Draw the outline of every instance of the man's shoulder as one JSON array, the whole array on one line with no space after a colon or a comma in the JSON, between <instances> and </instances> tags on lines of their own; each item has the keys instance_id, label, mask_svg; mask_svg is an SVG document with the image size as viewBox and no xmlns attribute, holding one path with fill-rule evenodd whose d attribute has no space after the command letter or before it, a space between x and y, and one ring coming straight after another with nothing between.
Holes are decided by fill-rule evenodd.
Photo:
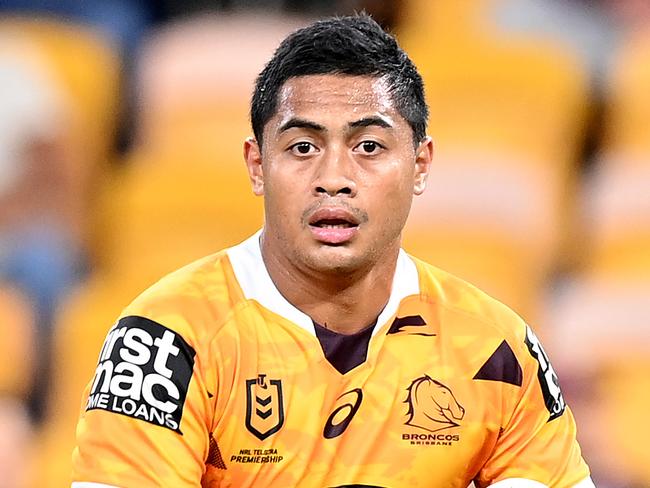
<instances>
[{"instance_id":1,"label":"man's shoulder","mask_svg":"<svg viewBox=\"0 0 650 488\"><path fill-rule=\"evenodd\" d=\"M436 307L443 316L453 317L456 324L461 319L469 327L475 327L485 334L494 335L519 342L523 340L526 332L526 325L523 319L508 306L479 288L463 279L433 265L412 257L417 267L420 280L420 294L422 299L427 301Z\"/></svg>"},{"instance_id":2,"label":"man's shoulder","mask_svg":"<svg viewBox=\"0 0 650 488\"><path fill-rule=\"evenodd\" d=\"M123 316L143 316L160 323L185 335L199 335L216 332L220 324L243 297L231 267L226 249L197 260L164 276L144 291L123 310Z\"/></svg>"}]
</instances>

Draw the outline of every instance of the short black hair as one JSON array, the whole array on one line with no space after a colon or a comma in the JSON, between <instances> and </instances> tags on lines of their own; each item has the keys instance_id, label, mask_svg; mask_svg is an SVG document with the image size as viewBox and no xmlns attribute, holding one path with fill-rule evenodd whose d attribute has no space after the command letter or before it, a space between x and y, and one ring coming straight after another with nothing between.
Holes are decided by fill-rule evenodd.
<instances>
[{"instance_id":1,"label":"short black hair","mask_svg":"<svg viewBox=\"0 0 650 488\"><path fill-rule=\"evenodd\" d=\"M276 114L278 93L286 81L294 77L323 74L336 74L385 78L395 107L412 128L414 141L416 145L425 137L428 112L422 79L415 66L408 56L399 46L395 38L386 32L368 14L363 13L351 16L334 17L318 21L294 32L284 39L257 78L251 104L251 125L257 141L261 146L264 126Z\"/></svg>"}]
</instances>

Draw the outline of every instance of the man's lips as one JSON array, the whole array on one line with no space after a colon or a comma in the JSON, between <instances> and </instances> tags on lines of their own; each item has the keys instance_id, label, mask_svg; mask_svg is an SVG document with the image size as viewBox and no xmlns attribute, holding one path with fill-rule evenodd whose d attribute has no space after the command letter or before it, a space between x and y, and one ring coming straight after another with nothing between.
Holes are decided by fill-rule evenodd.
<instances>
[{"instance_id":1,"label":"man's lips","mask_svg":"<svg viewBox=\"0 0 650 488\"><path fill-rule=\"evenodd\" d=\"M320 207L309 217L308 222L312 234L318 241L329 244L341 244L348 241L358 232L359 220L354 213L343 207Z\"/></svg>"},{"instance_id":2,"label":"man's lips","mask_svg":"<svg viewBox=\"0 0 650 488\"><path fill-rule=\"evenodd\" d=\"M350 227L353 226L358 226L359 220L351 211L344 207L334 206L328 206L324 207L321 207L311 214L308 220L309 225L320 227L330 225Z\"/></svg>"}]
</instances>

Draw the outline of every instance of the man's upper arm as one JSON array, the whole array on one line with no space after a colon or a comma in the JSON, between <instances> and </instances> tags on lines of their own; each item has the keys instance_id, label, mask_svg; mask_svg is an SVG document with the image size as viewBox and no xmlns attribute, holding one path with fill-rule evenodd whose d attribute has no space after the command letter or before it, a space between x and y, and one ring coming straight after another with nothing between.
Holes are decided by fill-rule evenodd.
<instances>
[{"instance_id":1,"label":"man's upper arm","mask_svg":"<svg viewBox=\"0 0 650 488\"><path fill-rule=\"evenodd\" d=\"M73 478L75 488L118 486L122 488L153 485L182 487L199 485L204 465L203 460L208 450L208 435L209 401L205 394L205 388L196 365L196 351L180 333L148 318L132 315L124 317L109 331L100 355L95 375L85 390L85 401L77 428L77 446L73 454Z\"/></svg>"},{"instance_id":2,"label":"man's upper arm","mask_svg":"<svg viewBox=\"0 0 650 488\"><path fill-rule=\"evenodd\" d=\"M523 382L516 405L507 422L502 428L496 445L490 457L481 470L476 480L477 486L484 487L491 486L497 488L572 487L577 486L585 488L592 486L588 468L582 457L576 438L576 425L571 412L564 402L557 377L543 348L530 328L526 327L526 333L517 349L524 374Z\"/></svg>"}]
</instances>

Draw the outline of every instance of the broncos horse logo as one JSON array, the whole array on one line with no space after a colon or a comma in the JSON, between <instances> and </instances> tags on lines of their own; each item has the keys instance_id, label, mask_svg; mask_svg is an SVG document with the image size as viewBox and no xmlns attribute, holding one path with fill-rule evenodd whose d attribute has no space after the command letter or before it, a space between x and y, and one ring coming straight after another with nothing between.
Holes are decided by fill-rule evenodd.
<instances>
[{"instance_id":1,"label":"broncos horse logo","mask_svg":"<svg viewBox=\"0 0 650 488\"><path fill-rule=\"evenodd\" d=\"M407 389L408 396L405 402L410 406L407 413L409 417L405 424L420 428L432 432L452 427L459 426L458 422L464 418L465 410L458 402L449 388L425 374L425 375L415 379Z\"/></svg>"}]
</instances>

